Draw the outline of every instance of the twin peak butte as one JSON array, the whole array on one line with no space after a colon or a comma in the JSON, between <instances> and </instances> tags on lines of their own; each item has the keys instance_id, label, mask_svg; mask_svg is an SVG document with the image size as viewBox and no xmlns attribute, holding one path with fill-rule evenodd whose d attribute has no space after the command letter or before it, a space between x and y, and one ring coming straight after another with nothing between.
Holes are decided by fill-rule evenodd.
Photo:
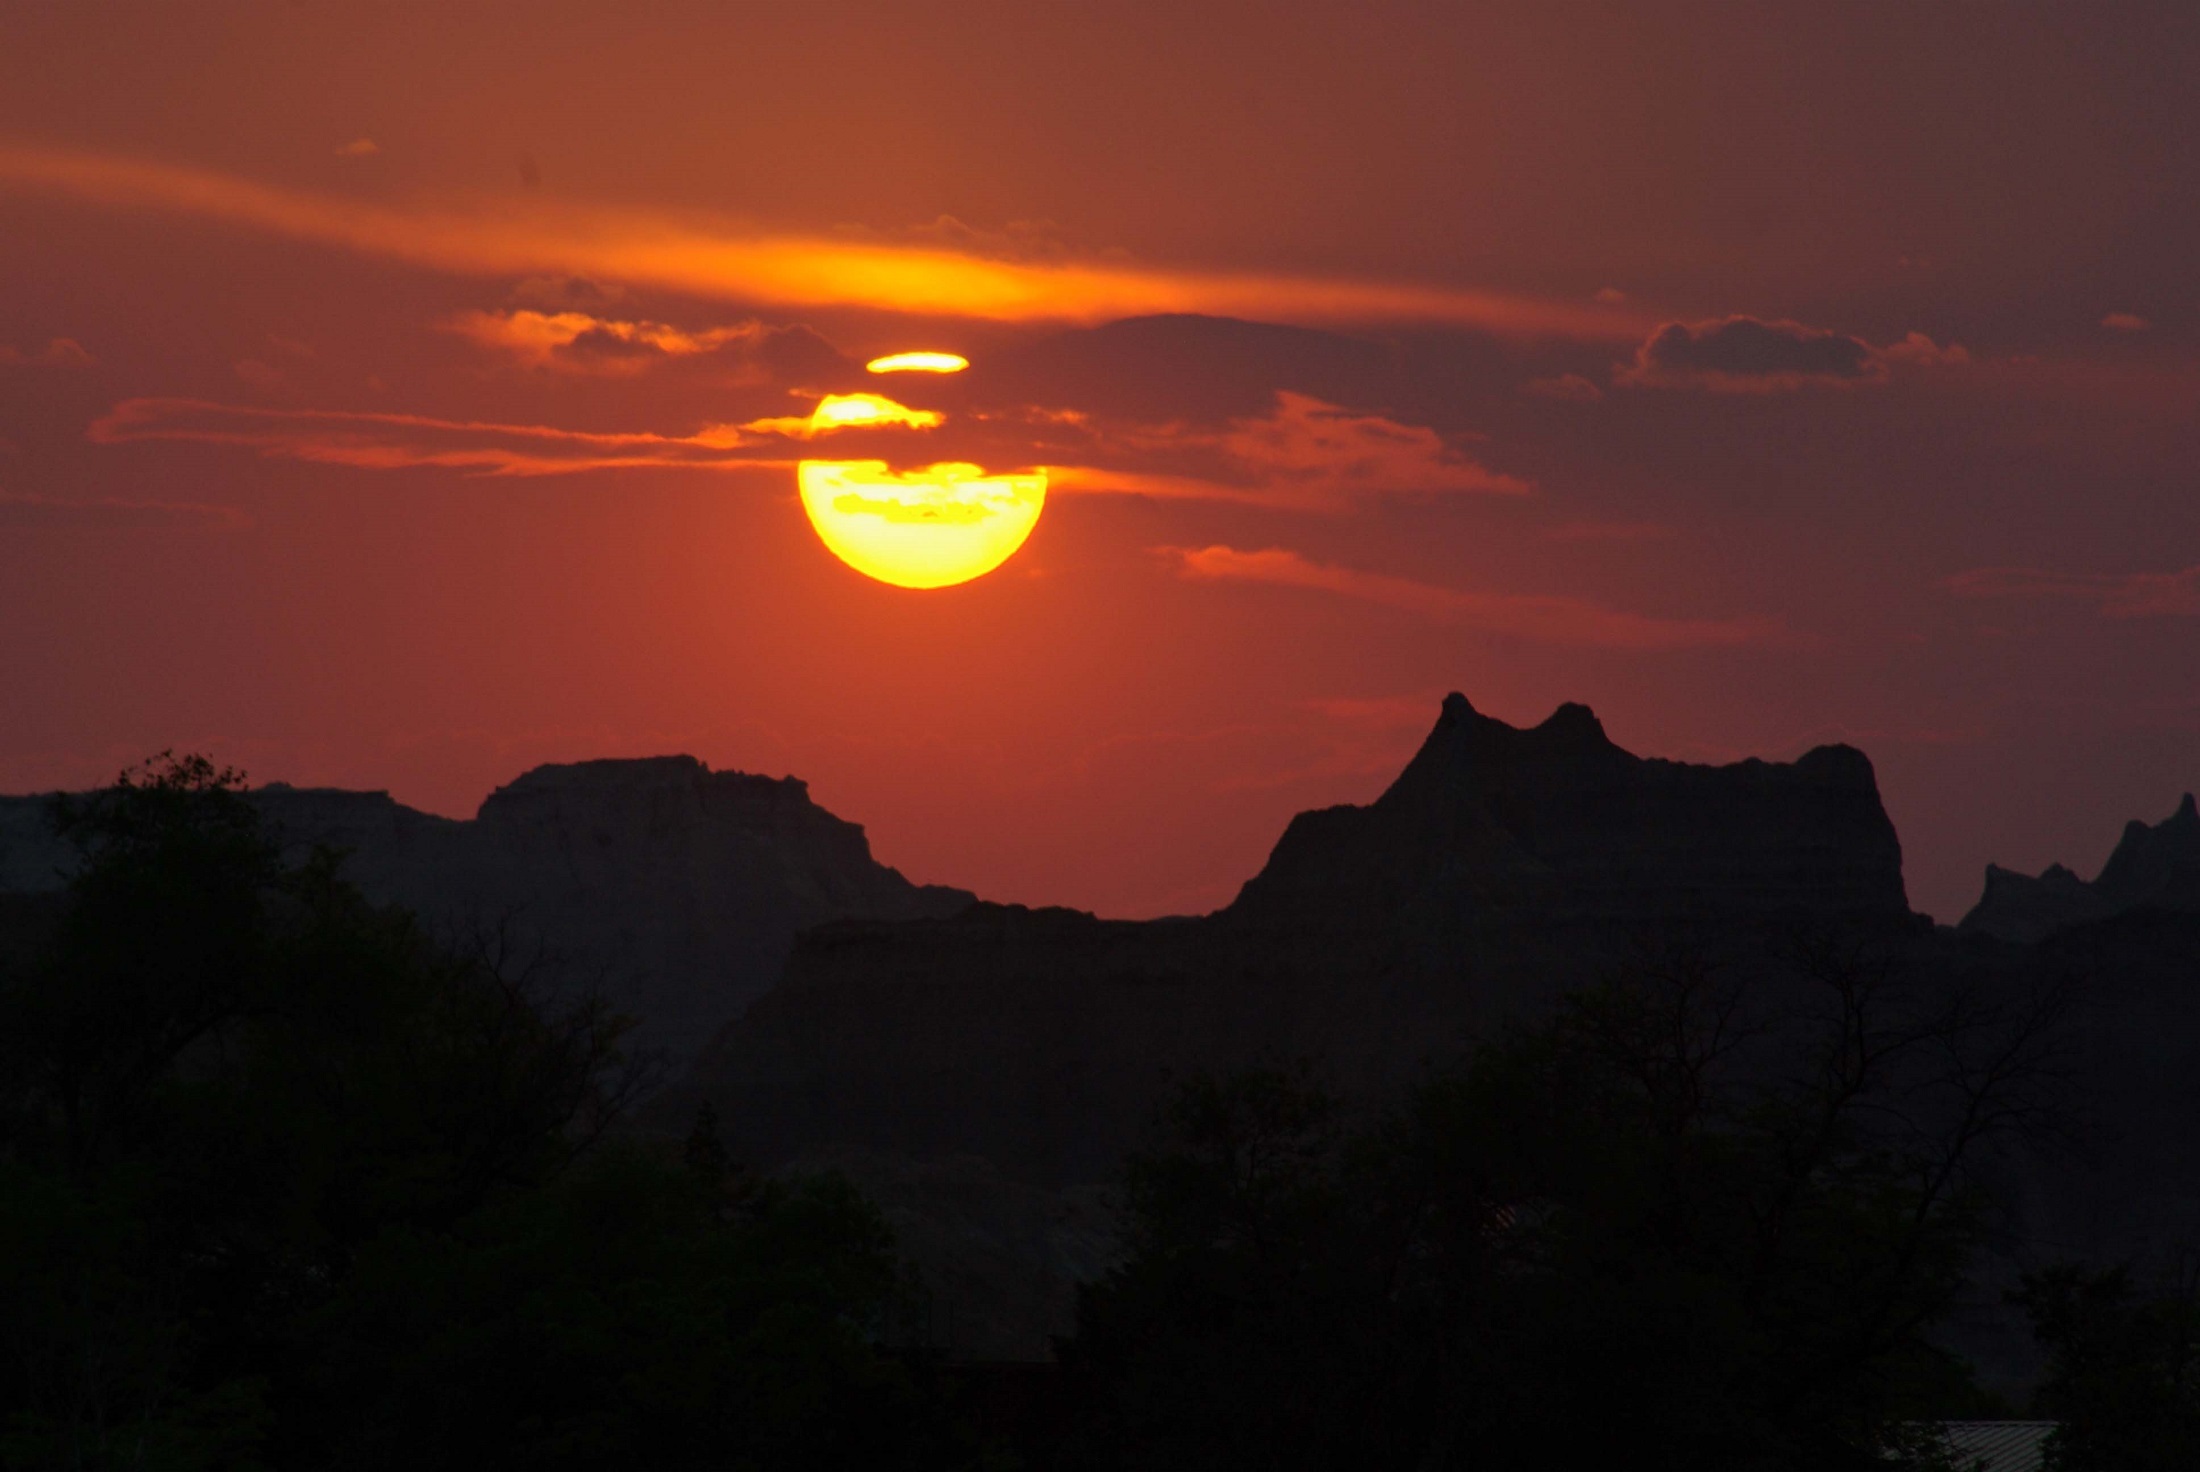
<instances>
[{"instance_id":1,"label":"twin peak butte","mask_svg":"<svg viewBox=\"0 0 2200 1472\"><path fill-rule=\"evenodd\" d=\"M783 980L710 1043L659 1119L669 1129L707 1098L749 1159L774 1162L840 1146L919 1158L977 1156L1017 1179L1058 1183L1104 1179L1161 1099L1162 1079L1292 1057L1321 1061L1346 1088L1402 1079L1511 1016L1533 1016L1661 940L1701 941L1721 959L1744 960L1798 937L1833 934L1908 942L1931 933L1905 902L1898 843L1865 756L1849 747L1819 747L1793 762L1702 766L1638 757L1613 744L1587 707L1570 704L1525 730L1481 714L1455 693L1412 762L1374 803L1300 813L1230 907L1201 917L1117 922L1074 911L979 903L934 919L829 922L797 937Z\"/></svg>"},{"instance_id":2,"label":"twin peak butte","mask_svg":"<svg viewBox=\"0 0 2200 1472\"><path fill-rule=\"evenodd\" d=\"M1468 919L1647 921L1797 917L1876 923L1913 923L1903 888L1899 840L1881 802L1869 759L1848 745L1818 746L1790 764L1752 760L1716 767L1637 757L1614 744L1588 706L1566 703L1538 726L1517 728L1476 711L1464 695L1452 693L1419 751L1388 790L1371 805L1335 807L1299 814L1228 913L1273 924L1313 913L1400 916L1401 911Z\"/></svg>"}]
</instances>

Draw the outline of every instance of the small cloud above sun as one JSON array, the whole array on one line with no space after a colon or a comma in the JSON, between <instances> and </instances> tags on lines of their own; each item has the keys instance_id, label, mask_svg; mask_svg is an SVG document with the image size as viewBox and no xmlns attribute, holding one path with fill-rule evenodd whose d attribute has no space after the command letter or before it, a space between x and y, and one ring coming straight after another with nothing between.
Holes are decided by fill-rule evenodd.
<instances>
[{"instance_id":1,"label":"small cloud above sun","mask_svg":"<svg viewBox=\"0 0 2200 1472\"><path fill-rule=\"evenodd\" d=\"M380 147L373 139L363 136L337 147L334 151L339 157L362 158L378 155L381 151Z\"/></svg>"},{"instance_id":2,"label":"small cloud above sun","mask_svg":"<svg viewBox=\"0 0 2200 1472\"><path fill-rule=\"evenodd\" d=\"M904 372L956 373L969 368L968 359L956 354L928 351L912 351L887 355L873 359L866 364L867 371L873 374Z\"/></svg>"}]
</instances>

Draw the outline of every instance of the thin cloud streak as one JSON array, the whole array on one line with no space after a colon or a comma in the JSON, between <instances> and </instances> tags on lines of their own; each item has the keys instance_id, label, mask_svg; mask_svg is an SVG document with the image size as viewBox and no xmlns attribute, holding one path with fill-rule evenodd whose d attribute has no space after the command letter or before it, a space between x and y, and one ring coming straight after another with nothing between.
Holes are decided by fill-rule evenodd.
<instances>
[{"instance_id":1,"label":"thin cloud streak","mask_svg":"<svg viewBox=\"0 0 2200 1472\"><path fill-rule=\"evenodd\" d=\"M1783 319L1766 320L1738 314L1716 321L1665 324L1638 348L1633 364L1619 366L1613 381L1622 386L1697 389L1726 394L1767 394L1791 392L1809 385L1846 386L1883 383L1888 377L1890 363L1919 368L1957 368L1972 363L1970 352L1958 343L1939 344L1926 334L1912 331L1899 341L1877 349L1860 338ZM1591 396L1559 391L1559 384L1584 382L1571 374L1561 379L1532 382L1528 390L1556 397Z\"/></svg>"},{"instance_id":2,"label":"thin cloud streak","mask_svg":"<svg viewBox=\"0 0 2200 1472\"><path fill-rule=\"evenodd\" d=\"M1520 496L1533 493L1532 482L1492 469L1467 456L1434 429L1351 410L1302 394L1279 390L1270 415L1233 420L1220 432L1165 425L1118 433L1113 439L1151 454L1211 456L1231 479L1218 480L1190 472L1068 466L1051 469L1054 487L1063 490L1233 502L1285 509L1342 513L1375 496L1473 494Z\"/></svg>"},{"instance_id":3,"label":"thin cloud streak","mask_svg":"<svg viewBox=\"0 0 2200 1472\"><path fill-rule=\"evenodd\" d=\"M654 360L715 352L729 344L752 340L764 329L754 322L690 332L663 323L606 319L575 311L548 313L525 309L502 313L474 310L461 312L444 324L447 330L534 367L552 367L578 373L624 376L639 373ZM577 344L589 344L591 352L574 351Z\"/></svg>"},{"instance_id":4,"label":"thin cloud streak","mask_svg":"<svg viewBox=\"0 0 2200 1472\"><path fill-rule=\"evenodd\" d=\"M1177 562L1180 573L1187 578L1267 583L1320 591L1400 609L1440 621L1544 643L1648 652L1795 643L1794 637L1769 621L1753 618L1730 620L1666 619L1607 608L1585 600L1553 595L1494 594L1442 587L1403 578L1313 562L1286 548L1247 550L1218 545L1203 548L1161 547L1154 551Z\"/></svg>"},{"instance_id":5,"label":"thin cloud streak","mask_svg":"<svg viewBox=\"0 0 2200 1472\"><path fill-rule=\"evenodd\" d=\"M801 307L850 306L1006 321L1098 321L1139 315L1193 313L1311 323L1419 323L1475 328L1513 337L1610 341L1637 340L1653 319L1629 311L1443 287L1254 273L1179 271L1114 264L1004 261L937 247L714 229L630 212L538 209L511 216L394 209L286 190L210 171L52 148L0 144L0 182L114 208L160 210L197 216L458 274L487 275L577 274L662 287L725 300Z\"/></svg>"},{"instance_id":6,"label":"thin cloud streak","mask_svg":"<svg viewBox=\"0 0 2200 1472\"><path fill-rule=\"evenodd\" d=\"M751 439L734 426L710 426L690 436L576 431L548 426L449 420L413 414L252 407L181 398L140 398L123 401L87 429L87 439L104 446L163 441L246 447L266 456L371 469L438 467L466 470L493 477L525 477L637 468L736 469L792 465L792 461L733 453L751 446Z\"/></svg>"},{"instance_id":7,"label":"thin cloud streak","mask_svg":"<svg viewBox=\"0 0 2200 1472\"><path fill-rule=\"evenodd\" d=\"M1220 502L1279 509L1297 504L1269 487L1231 484L1195 476L1069 464L1047 466L1049 494L1061 493L1138 496L1161 500L1186 500Z\"/></svg>"},{"instance_id":8,"label":"thin cloud streak","mask_svg":"<svg viewBox=\"0 0 2200 1472\"><path fill-rule=\"evenodd\" d=\"M820 426L815 415L770 417L705 427L691 434L583 431L545 425L450 419L410 413L256 406L178 397L124 399L89 426L86 438L98 445L168 442L240 447L270 457L381 471L437 467L493 477L535 477L612 470L793 468L785 450L829 432L838 440L935 428L935 418L874 394L830 396L825 403L863 401L871 415ZM1525 494L1531 487L1461 456L1433 430L1342 410L1284 393L1273 417L1235 422L1223 433L1160 432L1154 445L1212 450L1242 482L1181 473L1049 463L1027 443L994 446L1011 460L1045 470L1051 491L1229 503L1319 513L1346 512L1369 496L1394 493Z\"/></svg>"},{"instance_id":9,"label":"thin cloud streak","mask_svg":"<svg viewBox=\"0 0 2200 1472\"><path fill-rule=\"evenodd\" d=\"M36 495L0 494L0 528L15 530L54 528L81 530L139 529L178 526L202 526L235 529L251 525L250 516L239 507L190 502L167 502L117 498L66 499Z\"/></svg>"},{"instance_id":10,"label":"thin cloud streak","mask_svg":"<svg viewBox=\"0 0 2200 1472\"><path fill-rule=\"evenodd\" d=\"M2200 565L2168 573L2078 574L2017 567L1981 568L1959 573L1948 579L1945 585L1960 598L2066 598L2093 603L2101 615L2112 618L2187 617L2200 616Z\"/></svg>"},{"instance_id":11,"label":"thin cloud streak","mask_svg":"<svg viewBox=\"0 0 2200 1472\"><path fill-rule=\"evenodd\" d=\"M74 338L52 338L43 349L36 352L28 352L5 343L0 343L0 366L23 366L65 368L91 367L96 361Z\"/></svg>"},{"instance_id":12,"label":"thin cloud streak","mask_svg":"<svg viewBox=\"0 0 2200 1472\"><path fill-rule=\"evenodd\" d=\"M1291 488L1312 499L1372 492L1529 494L1533 487L1525 480L1493 471L1461 454L1432 428L1401 423L1378 415L1356 413L1309 396L1279 391L1275 412L1266 418L1236 420L1218 444L1230 459L1259 473L1270 483Z\"/></svg>"}]
</instances>

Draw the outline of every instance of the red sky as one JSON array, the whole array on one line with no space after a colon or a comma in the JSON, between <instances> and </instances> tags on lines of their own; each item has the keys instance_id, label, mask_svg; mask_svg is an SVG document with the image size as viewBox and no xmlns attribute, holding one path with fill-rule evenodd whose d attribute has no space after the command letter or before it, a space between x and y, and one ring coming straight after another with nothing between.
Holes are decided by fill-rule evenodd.
<instances>
[{"instance_id":1,"label":"red sky","mask_svg":"<svg viewBox=\"0 0 2200 1472\"><path fill-rule=\"evenodd\" d=\"M375 788L453 815L537 762L688 750L717 766L799 775L911 877L1129 916L1225 903L1297 809L1373 797L1416 745L1448 688L1521 723L1582 699L1637 753L1720 761L1848 739L1871 754L1904 844L1913 903L1950 920L1971 903L1982 864L2098 866L2126 817L2161 818L2200 772L2200 13L2188 4L571 5L0 6L0 791L92 783L161 747L202 749L263 779ZM1002 570L963 587L912 594L835 563L803 521L784 435L718 428L805 414L819 393L865 389L864 358L909 347L966 353L967 375L890 388L947 425L875 432L869 454L1056 469L1039 529Z\"/></svg>"}]
</instances>

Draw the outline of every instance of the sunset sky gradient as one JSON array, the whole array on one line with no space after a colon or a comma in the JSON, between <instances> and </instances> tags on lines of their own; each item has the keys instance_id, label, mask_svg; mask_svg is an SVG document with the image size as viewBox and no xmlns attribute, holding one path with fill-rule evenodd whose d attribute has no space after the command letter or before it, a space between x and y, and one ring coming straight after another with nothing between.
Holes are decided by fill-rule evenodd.
<instances>
[{"instance_id":1,"label":"sunset sky gradient","mask_svg":"<svg viewBox=\"0 0 2200 1472\"><path fill-rule=\"evenodd\" d=\"M160 748L202 750L261 779L370 788L452 815L540 761L689 751L716 766L797 775L914 879L1133 916L1226 903L1297 809L1374 796L1423 736L1446 689L1516 723L1579 699L1640 754L1720 762L1846 739L1870 753L1904 845L1913 904L1951 921L1976 897L1982 865L2098 867L2126 817L2162 818L2200 775L2200 14L2181 3L880 5L0 5L0 791L87 785ZM961 587L913 593L860 577L811 534L793 467L823 457L1048 472L1045 516L1005 566ZM964 355L965 372L868 374L868 360L915 349ZM820 430L820 399L864 393L908 411Z\"/></svg>"}]
</instances>

